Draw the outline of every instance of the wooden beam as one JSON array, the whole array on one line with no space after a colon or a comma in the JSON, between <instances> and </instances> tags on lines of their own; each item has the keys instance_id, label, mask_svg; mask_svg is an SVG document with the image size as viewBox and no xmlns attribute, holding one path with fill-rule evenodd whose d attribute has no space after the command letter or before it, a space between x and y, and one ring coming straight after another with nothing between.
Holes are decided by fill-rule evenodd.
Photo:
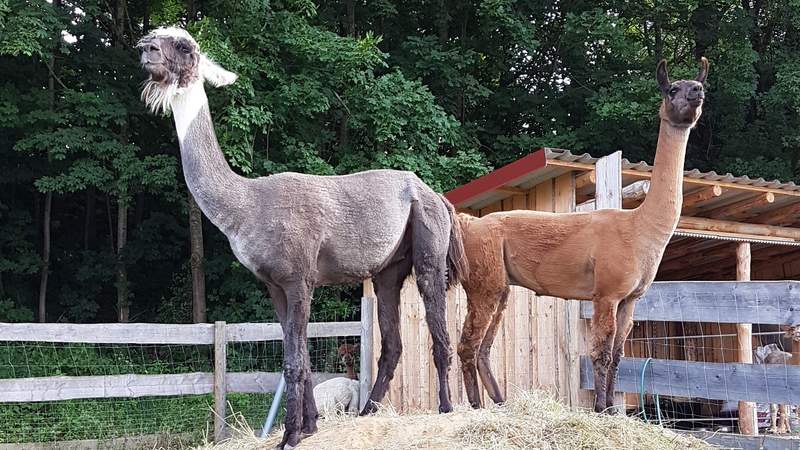
<instances>
[{"instance_id":1,"label":"wooden beam","mask_svg":"<svg viewBox=\"0 0 800 450\"><path fill-rule=\"evenodd\" d=\"M775 199L775 195L770 192L755 195L731 204L718 207L708 212L707 217L715 219L726 218L734 218L742 216L753 216L752 210L774 203Z\"/></svg>"},{"instance_id":2,"label":"wooden beam","mask_svg":"<svg viewBox=\"0 0 800 450\"><path fill-rule=\"evenodd\" d=\"M800 241L800 229L760 224L754 224L695 217L690 217L682 216L678 224L678 228L682 229L713 232L717 231L721 232L738 233L770 237L781 237Z\"/></svg>"},{"instance_id":3,"label":"wooden beam","mask_svg":"<svg viewBox=\"0 0 800 450\"><path fill-rule=\"evenodd\" d=\"M783 325L800 324L800 309L795 306L800 304L800 281L753 281L747 282L725 281L703 281L691 282L672 281L653 283L646 293L637 301L634 313L634 321L674 321L679 322L690 321L724 323L753 323ZM592 317L593 309L591 301L583 301L581 305L581 318L588 319Z\"/></svg>"},{"instance_id":4,"label":"wooden beam","mask_svg":"<svg viewBox=\"0 0 800 450\"><path fill-rule=\"evenodd\" d=\"M232 342L256 342L278 340L282 340L283 336L282 328L279 323L238 323L238 324L226 324L227 341ZM314 338L348 336L359 336L361 331L361 326L360 322L354 321L349 322L312 322L307 325L307 338Z\"/></svg>"},{"instance_id":5,"label":"wooden beam","mask_svg":"<svg viewBox=\"0 0 800 450\"><path fill-rule=\"evenodd\" d=\"M763 403L796 404L800 401L800 391L795 380L800 379L800 366L787 365L695 362L679 360L652 359L645 370L644 389L646 393L681 397L731 401L742 400ZM618 391L639 393L642 380L642 371L646 358L624 358L620 361L616 386ZM591 359L587 356L581 356L581 389L593 389L594 384Z\"/></svg>"},{"instance_id":6,"label":"wooden beam","mask_svg":"<svg viewBox=\"0 0 800 450\"><path fill-rule=\"evenodd\" d=\"M227 337L224 321L218 321L214 323L214 372L213 376L214 412L214 442L219 443L226 438L226 434L225 428L226 422L226 399L227 387L226 383L227 361Z\"/></svg>"},{"instance_id":7,"label":"wooden beam","mask_svg":"<svg viewBox=\"0 0 800 450\"><path fill-rule=\"evenodd\" d=\"M646 196L649 191L650 184L649 180L641 180L622 187L622 207L629 209L635 208ZM591 199L578 205L578 209L581 211L589 211L595 209L595 199Z\"/></svg>"},{"instance_id":8,"label":"wooden beam","mask_svg":"<svg viewBox=\"0 0 800 450\"><path fill-rule=\"evenodd\" d=\"M753 364L752 351L752 323L738 323L736 326L737 333L738 361L742 363ZM758 430L755 403L744 401L739 401L738 408L739 417L738 421L740 433L746 435L758 435ZM736 256L736 277L737 281L750 281L751 275L751 248L749 243L744 242L737 245Z\"/></svg>"},{"instance_id":9,"label":"wooden beam","mask_svg":"<svg viewBox=\"0 0 800 450\"><path fill-rule=\"evenodd\" d=\"M723 189L718 185L702 187L689 193L684 195L683 200L682 215L689 216L696 212L700 204L711 199L722 195Z\"/></svg>"},{"instance_id":10,"label":"wooden beam","mask_svg":"<svg viewBox=\"0 0 800 450\"><path fill-rule=\"evenodd\" d=\"M721 240L721 248L715 248L713 252L692 252L677 258L672 259L662 263L659 267L659 272L663 271L665 272L678 270L689 267L693 267L697 265L704 265L727 259L734 260L734 253L730 247L730 243Z\"/></svg>"},{"instance_id":11,"label":"wooden beam","mask_svg":"<svg viewBox=\"0 0 800 450\"><path fill-rule=\"evenodd\" d=\"M508 186L502 186L495 189L497 191L514 194L525 194L529 191L528 190L516 187Z\"/></svg>"},{"instance_id":12,"label":"wooden beam","mask_svg":"<svg viewBox=\"0 0 800 450\"><path fill-rule=\"evenodd\" d=\"M780 189L741 184L718 180L717 181L704 179L694 178L684 176L684 184L699 187L705 187L718 185L724 189L731 189L743 191L760 192L771 192L777 195L782 195L796 197L800 197L800 192ZM572 162L556 160L547 160L547 166L568 168L576 170L589 171L594 169L594 164ZM639 179L652 179L652 173L633 169L623 169L622 172L623 177Z\"/></svg>"},{"instance_id":13,"label":"wooden beam","mask_svg":"<svg viewBox=\"0 0 800 450\"><path fill-rule=\"evenodd\" d=\"M575 186L576 192L583 190L587 187L591 187L593 189L596 182L596 174L593 166L591 167L593 169L576 176L575 181Z\"/></svg>"},{"instance_id":14,"label":"wooden beam","mask_svg":"<svg viewBox=\"0 0 800 450\"><path fill-rule=\"evenodd\" d=\"M800 202L796 202L774 210L763 213L754 219L755 222L763 224L767 224L779 226L789 225L794 223L800 221Z\"/></svg>"}]
</instances>

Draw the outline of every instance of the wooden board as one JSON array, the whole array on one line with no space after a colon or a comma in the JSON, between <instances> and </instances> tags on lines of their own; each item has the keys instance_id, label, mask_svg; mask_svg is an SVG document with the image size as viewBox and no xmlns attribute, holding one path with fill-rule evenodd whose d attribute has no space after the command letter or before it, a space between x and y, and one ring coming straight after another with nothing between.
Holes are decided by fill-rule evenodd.
<instances>
[{"instance_id":1,"label":"wooden board","mask_svg":"<svg viewBox=\"0 0 800 450\"><path fill-rule=\"evenodd\" d=\"M786 325L800 324L800 281L754 281L746 282L724 281L696 281L694 282L655 282L636 305L634 320L731 323L752 323ZM590 319L594 311L591 302L582 302L581 317Z\"/></svg>"},{"instance_id":2,"label":"wooden board","mask_svg":"<svg viewBox=\"0 0 800 450\"><path fill-rule=\"evenodd\" d=\"M373 328L375 320L375 297L363 296L361 300L361 320L359 348L360 353L359 380L359 409L363 408L368 400L374 380L372 360L373 358Z\"/></svg>"},{"instance_id":3,"label":"wooden board","mask_svg":"<svg viewBox=\"0 0 800 450\"><path fill-rule=\"evenodd\" d=\"M696 362L654 359L648 365L645 372L644 388L646 393L664 395L715 400L744 400L763 403L796 404L800 402L800 385L796 382L800 377L800 366ZM646 360L639 358L624 358L620 363L617 379L617 390L623 392L639 392L640 388L642 368ZM581 389L593 389L592 363L589 357L581 356Z\"/></svg>"},{"instance_id":4,"label":"wooden board","mask_svg":"<svg viewBox=\"0 0 800 450\"><path fill-rule=\"evenodd\" d=\"M0 341L35 342L127 344L211 345L214 341L214 324L151 324L147 323L107 324L72 324L0 323ZM240 323L238 324L226 324L227 341L232 342L250 342L280 340L284 337L279 323ZM308 324L308 337L358 336L360 332L360 322L321 322Z\"/></svg>"}]
</instances>

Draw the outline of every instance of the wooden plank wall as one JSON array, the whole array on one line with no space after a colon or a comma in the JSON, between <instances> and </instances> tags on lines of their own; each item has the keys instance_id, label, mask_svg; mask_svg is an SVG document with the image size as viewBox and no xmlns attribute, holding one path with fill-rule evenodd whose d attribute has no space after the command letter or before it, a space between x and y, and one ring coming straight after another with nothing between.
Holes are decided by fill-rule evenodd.
<instances>
[{"instance_id":1,"label":"wooden plank wall","mask_svg":"<svg viewBox=\"0 0 800 450\"><path fill-rule=\"evenodd\" d=\"M586 353L585 331L588 321L580 319L579 302L547 297L537 297L530 290L512 286L507 308L491 353L491 364L499 385L507 396L519 389L541 388L553 393L562 401L570 405L591 406L591 392L579 390L580 375L579 356ZM400 411L425 409L434 410L438 407L437 377L431 354L432 342L425 323L425 312L413 280L408 280L401 295L401 336L404 350L397 370L384 403ZM575 204L574 174L568 173L538 185L525 194L518 194L481 209L480 216L493 212L518 209L564 212L573 211ZM456 351L466 313L466 296L460 287L448 293L447 323L453 351L449 383L454 404L467 404L459 358ZM373 371L377 374L377 362L380 352L380 337L377 322L374 328L374 346ZM482 399L485 404L492 401L482 390Z\"/></svg>"}]
</instances>

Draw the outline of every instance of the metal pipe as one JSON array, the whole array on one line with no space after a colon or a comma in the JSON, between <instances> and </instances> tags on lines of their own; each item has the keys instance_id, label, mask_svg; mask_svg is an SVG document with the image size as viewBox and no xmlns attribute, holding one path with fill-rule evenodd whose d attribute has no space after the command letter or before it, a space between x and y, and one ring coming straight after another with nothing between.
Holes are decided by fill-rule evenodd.
<instances>
[{"instance_id":1,"label":"metal pipe","mask_svg":"<svg viewBox=\"0 0 800 450\"><path fill-rule=\"evenodd\" d=\"M282 397L286 387L286 383L285 378L282 374L275 392L275 394L266 419L259 436L261 438L266 438L273 426L277 416Z\"/></svg>"}]
</instances>

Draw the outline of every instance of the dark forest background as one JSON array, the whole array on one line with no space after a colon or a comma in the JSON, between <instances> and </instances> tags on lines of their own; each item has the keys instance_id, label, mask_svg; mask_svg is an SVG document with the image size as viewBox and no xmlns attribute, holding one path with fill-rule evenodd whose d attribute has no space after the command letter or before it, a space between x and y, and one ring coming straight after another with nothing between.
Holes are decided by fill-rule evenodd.
<instances>
[{"instance_id":1,"label":"dark forest background","mask_svg":"<svg viewBox=\"0 0 800 450\"><path fill-rule=\"evenodd\" d=\"M800 159L800 0L557 1L377 0L364 1L256 0L0 0L0 321L253 321L273 319L272 307L255 278L235 260L224 237L203 219L188 195L181 173L172 119L147 113L137 96L143 78L134 44L153 27L176 24L188 28L208 54L241 77L232 87L208 91L218 135L231 166L245 176L254 177L288 170L320 174L339 174L384 167L413 170L436 190L445 191L545 145L599 156L621 149L628 159L652 161L658 128L655 66L660 57L670 60L673 78L694 77L700 55L711 61L706 108L689 144L687 167L798 181ZM317 289L314 307L316 319L346 318L355 311L357 287Z\"/></svg>"}]
</instances>

